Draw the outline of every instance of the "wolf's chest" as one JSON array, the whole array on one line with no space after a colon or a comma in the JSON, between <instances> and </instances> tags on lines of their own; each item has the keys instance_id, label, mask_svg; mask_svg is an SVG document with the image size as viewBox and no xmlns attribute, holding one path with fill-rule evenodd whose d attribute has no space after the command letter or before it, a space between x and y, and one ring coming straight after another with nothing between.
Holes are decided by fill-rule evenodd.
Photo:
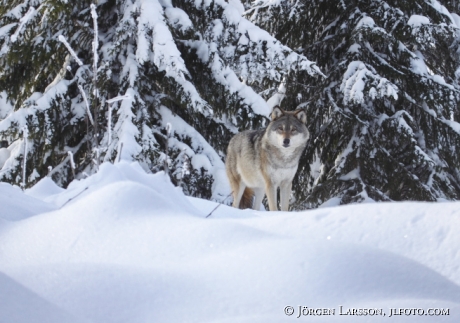
<instances>
[{"instance_id":1,"label":"wolf's chest","mask_svg":"<svg viewBox=\"0 0 460 323\"><path fill-rule=\"evenodd\" d=\"M285 168L273 167L267 167L267 171L271 180L274 184L279 185L284 182L288 181L292 181L292 180L295 175L297 169L297 165L293 165L295 166Z\"/></svg>"}]
</instances>

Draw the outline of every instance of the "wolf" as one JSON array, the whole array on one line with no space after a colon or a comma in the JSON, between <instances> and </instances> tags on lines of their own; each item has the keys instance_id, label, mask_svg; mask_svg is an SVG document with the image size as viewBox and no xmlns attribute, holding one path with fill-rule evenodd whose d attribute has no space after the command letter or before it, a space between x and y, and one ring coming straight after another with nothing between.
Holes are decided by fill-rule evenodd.
<instances>
[{"instance_id":1,"label":"wolf","mask_svg":"<svg viewBox=\"0 0 460 323\"><path fill-rule=\"evenodd\" d=\"M292 187L292 181L297 170L299 160L309 138L309 133L306 126L307 118L305 111L301 109L293 111L284 111L279 106L275 106L271 114L271 120L266 128L257 130L248 130L237 134L230 140L227 151L226 170L232 190L233 200L233 207L240 208L252 208L258 210L266 193L270 211L277 211L277 189L280 188L280 203L282 211L288 211L290 194Z\"/></svg>"}]
</instances>

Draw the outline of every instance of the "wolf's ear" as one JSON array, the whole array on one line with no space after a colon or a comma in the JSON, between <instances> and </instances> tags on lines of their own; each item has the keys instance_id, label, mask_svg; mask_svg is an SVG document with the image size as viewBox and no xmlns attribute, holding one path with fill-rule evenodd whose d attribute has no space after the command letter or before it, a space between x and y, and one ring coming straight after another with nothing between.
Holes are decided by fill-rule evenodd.
<instances>
[{"instance_id":1,"label":"wolf's ear","mask_svg":"<svg viewBox=\"0 0 460 323\"><path fill-rule=\"evenodd\" d=\"M275 106L273 109L272 113L271 114L271 118L272 120L276 120L277 119L283 115L284 115L284 111L278 106Z\"/></svg>"},{"instance_id":2,"label":"wolf's ear","mask_svg":"<svg viewBox=\"0 0 460 323\"><path fill-rule=\"evenodd\" d=\"M307 116L304 110L302 109L295 111L295 115L302 123L306 124L307 120Z\"/></svg>"}]
</instances>

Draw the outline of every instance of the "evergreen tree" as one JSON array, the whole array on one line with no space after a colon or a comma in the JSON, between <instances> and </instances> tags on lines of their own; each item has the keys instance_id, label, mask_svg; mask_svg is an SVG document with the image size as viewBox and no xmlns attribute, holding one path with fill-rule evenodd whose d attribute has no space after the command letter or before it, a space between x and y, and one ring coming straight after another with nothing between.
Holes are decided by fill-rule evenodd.
<instances>
[{"instance_id":1,"label":"evergreen tree","mask_svg":"<svg viewBox=\"0 0 460 323\"><path fill-rule=\"evenodd\" d=\"M48 168L52 167L51 175L58 184L65 187L73 178L73 170L77 178L96 172L100 161L137 160L148 171L157 171L168 166L174 182L184 159L190 159L190 177L180 180L186 187L187 194L221 200L228 195L223 159L229 138L238 130L262 126L266 121L272 107L264 99L270 98L283 80L299 74L317 75L321 73L314 63L285 46L269 34L242 17L244 7L237 1L214 0L210 1L106 0L98 1L93 12L89 0L68 1L64 0L0 0L0 102L13 106L0 115L0 138L10 143L11 155L0 170L0 180L18 184L24 179L21 170L25 145L21 130L24 126L29 129L26 177L29 186L48 173ZM171 134L166 134L167 123L172 125ZM75 162L75 171L69 159L72 155ZM124 98L113 103L108 99ZM97 16L97 25L92 24Z\"/></svg>"},{"instance_id":2,"label":"evergreen tree","mask_svg":"<svg viewBox=\"0 0 460 323\"><path fill-rule=\"evenodd\" d=\"M440 199L457 200L460 196L460 155L457 148L460 144L459 83L459 37L460 18L452 10L457 11L458 5L456 1L419 0L412 1L344 0L331 2L326 0L270 2L261 0L247 7L247 17L290 47L314 60L328 77L324 79L301 75L294 81L287 84L283 106L288 107L305 107L308 111L311 140L299 167L299 176L295 184L296 208L315 207L327 201L345 203L366 201L413 200L435 201Z\"/></svg>"}]
</instances>

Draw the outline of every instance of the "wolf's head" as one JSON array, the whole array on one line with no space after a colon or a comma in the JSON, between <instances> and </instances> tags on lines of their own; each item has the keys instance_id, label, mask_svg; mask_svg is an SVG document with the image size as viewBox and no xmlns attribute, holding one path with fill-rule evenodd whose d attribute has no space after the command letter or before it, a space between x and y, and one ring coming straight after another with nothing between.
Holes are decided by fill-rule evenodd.
<instances>
[{"instance_id":1,"label":"wolf's head","mask_svg":"<svg viewBox=\"0 0 460 323\"><path fill-rule=\"evenodd\" d=\"M272 120L267 128L268 133L268 137L272 144L274 144L279 147L290 148L288 147L296 148L300 146L305 145L309 137L309 133L306 127L307 117L304 110L286 111L282 110L279 106L275 106L271 114L271 118Z\"/></svg>"}]
</instances>

